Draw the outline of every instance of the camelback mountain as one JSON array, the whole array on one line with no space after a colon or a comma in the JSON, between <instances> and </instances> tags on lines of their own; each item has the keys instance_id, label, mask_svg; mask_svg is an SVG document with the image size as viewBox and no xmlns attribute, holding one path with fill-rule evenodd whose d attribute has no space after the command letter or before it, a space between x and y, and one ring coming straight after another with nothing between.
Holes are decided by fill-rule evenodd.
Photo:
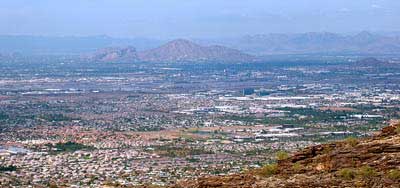
<instances>
[{"instance_id":1,"label":"camelback mountain","mask_svg":"<svg viewBox=\"0 0 400 188\"><path fill-rule=\"evenodd\" d=\"M144 61L157 61L155 62L164 61L218 61L239 62L250 61L254 59L252 56L248 55L237 50L221 46L201 46L187 40L178 39L170 42L158 48L146 51L140 52L139 54L139 58Z\"/></svg>"},{"instance_id":2,"label":"camelback mountain","mask_svg":"<svg viewBox=\"0 0 400 188\"><path fill-rule=\"evenodd\" d=\"M380 188L388 187L393 188L398 188L400 185L400 122L385 128L379 133L369 138L357 139L348 139L341 141L308 147L284 159L278 160L276 164L267 165L262 168L238 174L223 176L203 177L193 180L182 181L171 187L176 188L283 188L308 188L357 187Z\"/></svg>"},{"instance_id":3,"label":"camelback mountain","mask_svg":"<svg viewBox=\"0 0 400 188\"><path fill-rule=\"evenodd\" d=\"M94 55L91 55L89 59L93 61L106 62L119 62L117 61L126 62L135 62L139 61L146 62L205 62L211 61L226 62L243 62L254 61L256 58L250 55L241 52L237 50L221 46L213 45L215 46L202 46L192 42L188 40L179 39L167 43L157 48L152 49L138 52L132 47L124 48L113 48L101 49L97 51Z\"/></svg>"}]
</instances>

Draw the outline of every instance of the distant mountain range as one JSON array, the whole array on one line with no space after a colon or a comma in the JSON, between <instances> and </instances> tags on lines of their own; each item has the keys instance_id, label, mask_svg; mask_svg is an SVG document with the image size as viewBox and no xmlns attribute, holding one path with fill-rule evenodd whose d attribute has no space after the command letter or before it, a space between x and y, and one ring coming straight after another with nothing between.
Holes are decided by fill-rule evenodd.
<instances>
[{"instance_id":1,"label":"distant mountain range","mask_svg":"<svg viewBox=\"0 0 400 188\"><path fill-rule=\"evenodd\" d=\"M262 35L246 36L241 38L237 38L222 40L217 40L213 42L241 50L245 52L257 55L267 55L290 54L339 54L346 55L344 54L357 55L369 55L400 54L400 37L397 35L392 35L384 36L364 31L354 35L344 35L326 32L320 33L285 34L272 34Z\"/></svg>"},{"instance_id":2,"label":"distant mountain range","mask_svg":"<svg viewBox=\"0 0 400 188\"><path fill-rule=\"evenodd\" d=\"M372 57L368 57L370 58L365 58L355 62L353 64L357 66L379 66L383 65L388 64L388 63L377 59Z\"/></svg>"},{"instance_id":3,"label":"distant mountain range","mask_svg":"<svg viewBox=\"0 0 400 188\"><path fill-rule=\"evenodd\" d=\"M351 65L355 68L363 67L364 68L377 69L381 68L388 69L399 67L399 62L395 61L390 61L378 59L371 57L367 57L369 58L364 58L354 62Z\"/></svg>"},{"instance_id":4,"label":"distant mountain range","mask_svg":"<svg viewBox=\"0 0 400 188\"><path fill-rule=\"evenodd\" d=\"M187 45L182 53L189 52L191 48L196 48L196 54L185 54L194 56L185 56L184 59L188 59L193 58L198 59L207 54L205 58L209 58L214 59L212 53L220 54L229 52L235 54L232 49L236 49L248 54L259 56L273 55L304 54L356 55L400 55L400 34L377 34L364 31L357 34L349 35L325 32L315 32L295 34L276 34L254 35L232 38L204 39L193 39L198 45L191 46L182 41L176 41L165 46L159 47L167 42L167 40L152 39L146 38L114 38L106 36L72 37L54 37L32 36L0 36L0 53L43 54L71 54L75 55L84 53L93 52L101 48L106 48L118 46L133 46L139 51L148 51L145 53L141 54L140 58L157 60L159 58L166 59L161 55L167 53L166 49L173 49L173 45L183 46ZM182 58L181 54L170 54L172 60ZM177 48L175 52L179 52Z\"/></svg>"},{"instance_id":5,"label":"distant mountain range","mask_svg":"<svg viewBox=\"0 0 400 188\"><path fill-rule=\"evenodd\" d=\"M241 52L237 50L215 45L213 46L202 46L187 40L179 39L167 43L157 48L137 52L133 47L121 48L109 48L101 49L89 56L89 60L99 62L134 62L138 61L149 62L208 62L212 61L225 62L247 62L256 60L256 58L250 55Z\"/></svg>"},{"instance_id":6,"label":"distant mountain range","mask_svg":"<svg viewBox=\"0 0 400 188\"><path fill-rule=\"evenodd\" d=\"M77 37L71 36L59 37L37 36L25 36L21 35L17 36L7 35L0 35L0 53L7 54L14 53L18 53L28 55L36 55L40 54L49 55L80 55L78 54L93 52L100 48L106 48L118 46L135 46L136 49L140 50L144 50L156 47L160 45L165 41L161 40L144 38L116 38L105 36L97 36Z\"/></svg>"}]
</instances>

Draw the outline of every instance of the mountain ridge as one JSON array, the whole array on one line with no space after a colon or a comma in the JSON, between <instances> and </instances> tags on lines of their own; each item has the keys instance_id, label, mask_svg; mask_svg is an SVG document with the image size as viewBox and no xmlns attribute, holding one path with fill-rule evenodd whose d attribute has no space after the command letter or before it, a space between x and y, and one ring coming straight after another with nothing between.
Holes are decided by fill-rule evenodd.
<instances>
[{"instance_id":1,"label":"mountain ridge","mask_svg":"<svg viewBox=\"0 0 400 188\"><path fill-rule=\"evenodd\" d=\"M390 36L375 34L367 31L363 31L353 35L346 35L328 32L313 32L289 34L269 34L249 35L242 37L223 41L219 41L220 44L234 48L255 55L269 55L302 54L356 54L363 54L367 55L376 54L400 54L400 36Z\"/></svg>"},{"instance_id":2,"label":"mountain ridge","mask_svg":"<svg viewBox=\"0 0 400 188\"><path fill-rule=\"evenodd\" d=\"M212 39L202 38L193 40L203 46L220 45L239 50L245 53L259 56L268 55L284 55L307 54L328 54L373 55L400 54L400 33L391 34L383 33L379 34L366 31L362 31L355 34L344 34L329 32L285 33L277 33L248 35L239 37L221 38ZM92 52L97 49L115 46L135 46L138 51L142 51L156 48L165 43L168 39L136 38L117 38L105 36L84 36L80 37L72 36L62 36L58 37L50 36L30 36L22 35L18 36L6 35L0 35L0 53L12 53L16 52L24 54L38 54L42 55L49 54L62 54L66 55L87 53Z\"/></svg>"},{"instance_id":3,"label":"mountain ridge","mask_svg":"<svg viewBox=\"0 0 400 188\"><path fill-rule=\"evenodd\" d=\"M130 46L122 48L123 47L110 47L97 50L96 52L85 57L83 58L87 58L91 60L96 61L106 62L118 60L119 61L127 62L138 61L138 57L137 53L136 48Z\"/></svg>"},{"instance_id":4,"label":"mountain ridge","mask_svg":"<svg viewBox=\"0 0 400 188\"><path fill-rule=\"evenodd\" d=\"M244 53L237 50L218 45L208 46L202 46L188 40L182 39L177 39L155 48L138 52L131 47L125 48L111 48L101 49L89 57L92 61L122 61L135 62L139 61L146 62L207 62L211 61L226 62L239 62L254 61L256 58L250 55Z\"/></svg>"}]
</instances>

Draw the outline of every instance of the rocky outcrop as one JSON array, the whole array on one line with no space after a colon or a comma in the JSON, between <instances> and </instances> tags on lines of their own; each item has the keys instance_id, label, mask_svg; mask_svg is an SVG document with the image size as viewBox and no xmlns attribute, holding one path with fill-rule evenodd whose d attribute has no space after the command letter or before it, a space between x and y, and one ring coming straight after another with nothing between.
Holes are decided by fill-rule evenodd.
<instances>
[{"instance_id":1,"label":"rocky outcrop","mask_svg":"<svg viewBox=\"0 0 400 188\"><path fill-rule=\"evenodd\" d=\"M203 177L194 182L189 182L183 186L185 187L198 188L215 187L222 188L241 187L245 188L246 187L250 187L256 183L257 181L256 177L251 175L245 174L236 174L238 175L234 175L222 177Z\"/></svg>"},{"instance_id":2,"label":"rocky outcrop","mask_svg":"<svg viewBox=\"0 0 400 188\"><path fill-rule=\"evenodd\" d=\"M400 123L386 127L378 134L370 138L358 139L348 139L343 141L325 144L309 147L292 155L291 157L277 162L276 172L270 176L262 175L263 169L259 169L239 175L233 175L221 177L205 177L192 181L182 181L172 187L176 188L193 187L200 188L235 187L239 188L248 187L269 187L273 188L284 187L291 188L296 187L300 188L305 187L372 187L380 188L387 187L399 187L400 183Z\"/></svg>"}]
</instances>

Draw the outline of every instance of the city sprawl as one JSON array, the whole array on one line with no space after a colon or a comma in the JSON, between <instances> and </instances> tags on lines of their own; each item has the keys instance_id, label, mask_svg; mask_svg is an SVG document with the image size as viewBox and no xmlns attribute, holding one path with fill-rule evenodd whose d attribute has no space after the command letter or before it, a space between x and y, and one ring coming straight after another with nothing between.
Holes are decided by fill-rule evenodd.
<instances>
[{"instance_id":1,"label":"city sprawl","mask_svg":"<svg viewBox=\"0 0 400 188\"><path fill-rule=\"evenodd\" d=\"M136 186L148 184L157 185L169 185L181 179L189 179L204 175L219 175L236 173L259 167L273 160L276 152L281 151L289 152L308 146L349 137L361 137L369 135L386 125L389 121L400 117L400 59L387 57L381 60L352 57L296 57L268 62L242 63L94 63L68 57L61 58L37 56L33 58L11 57L1 60L0 79L0 185L43 187L54 185L76 187L97 187L107 185Z\"/></svg>"}]
</instances>

